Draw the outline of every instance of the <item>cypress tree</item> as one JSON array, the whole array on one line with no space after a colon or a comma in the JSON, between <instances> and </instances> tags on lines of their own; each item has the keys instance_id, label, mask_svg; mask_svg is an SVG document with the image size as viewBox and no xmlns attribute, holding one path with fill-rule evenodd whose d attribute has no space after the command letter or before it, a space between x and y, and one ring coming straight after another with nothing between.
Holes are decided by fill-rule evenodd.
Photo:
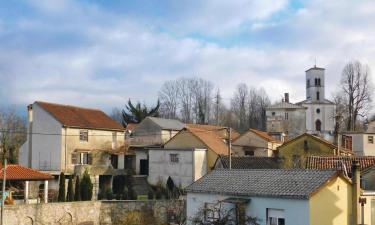
<instances>
[{"instance_id":1,"label":"cypress tree","mask_svg":"<svg viewBox=\"0 0 375 225\"><path fill-rule=\"evenodd\" d=\"M90 177L87 171L85 171L83 175L83 177L81 181L81 199L84 201L90 201L92 198L93 185L91 181Z\"/></svg>"},{"instance_id":2,"label":"cypress tree","mask_svg":"<svg viewBox=\"0 0 375 225\"><path fill-rule=\"evenodd\" d=\"M74 200L74 194L73 185L72 176L70 176L69 179L68 183L68 187L66 199L67 202L70 202Z\"/></svg>"},{"instance_id":3,"label":"cypress tree","mask_svg":"<svg viewBox=\"0 0 375 225\"><path fill-rule=\"evenodd\" d=\"M65 202L65 176L63 172L60 173L59 185L58 200L60 202Z\"/></svg>"},{"instance_id":4,"label":"cypress tree","mask_svg":"<svg viewBox=\"0 0 375 225\"><path fill-rule=\"evenodd\" d=\"M81 201L81 194L80 185L80 181L79 176L76 177L75 186L74 201Z\"/></svg>"}]
</instances>

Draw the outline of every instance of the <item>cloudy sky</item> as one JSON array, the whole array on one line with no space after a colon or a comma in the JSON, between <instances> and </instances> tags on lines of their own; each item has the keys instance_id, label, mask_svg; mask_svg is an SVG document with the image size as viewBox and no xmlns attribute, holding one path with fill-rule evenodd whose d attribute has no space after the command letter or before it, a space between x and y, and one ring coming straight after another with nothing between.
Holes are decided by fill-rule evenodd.
<instances>
[{"instance_id":1,"label":"cloudy sky","mask_svg":"<svg viewBox=\"0 0 375 225\"><path fill-rule=\"evenodd\" d=\"M0 2L0 105L12 105L25 109L27 103L40 100L100 108L110 111L112 107L122 107L128 98L149 103L156 101L158 91L163 82L181 77L200 77L212 81L221 91L224 98L229 99L238 83L243 82L250 86L264 87L273 101L279 99L284 92L289 92L292 101L303 100L305 96L304 71L314 65L315 58L318 66L326 68L327 97L329 98L339 82L341 71L346 62L356 59L368 64L375 71L375 1L312 0L300 1L276 0L204 0L168 0L164 1L142 0L133 1L83 0L79 1L67 0L13 0Z\"/></svg>"}]
</instances>

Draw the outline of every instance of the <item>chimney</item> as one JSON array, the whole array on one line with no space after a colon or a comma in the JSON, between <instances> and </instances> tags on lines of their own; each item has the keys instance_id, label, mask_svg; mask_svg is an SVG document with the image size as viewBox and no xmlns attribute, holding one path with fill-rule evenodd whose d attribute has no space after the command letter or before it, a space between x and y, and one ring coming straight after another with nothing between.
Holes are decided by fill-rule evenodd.
<instances>
[{"instance_id":1,"label":"chimney","mask_svg":"<svg viewBox=\"0 0 375 225\"><path fill-rule=\"evenodd\" d=\"M284 93L284 96L285 102L289 103L289 93Z\"/></svg>"},{"instance_id":2,"label":"chimney","mask_svg":"<svg viewBox=\"0 0 375 225\"><path fill-rule=\"evenodd\" d=\"M352 182L353 186L352 193L352 207L353 213L352 211L353 224L359 224L361 220L359 218L361 214L360 215L359 199L361 194L360 181L360 165L358 161L357 160L353 160L352 163Z\"/></svg>"},{"instance_id":3,"label":"chimney","mask_svg":"<svg viewBox=\"0 0 375 225\"><path fill-rule=\"evenodd\" d=\"M28 112L28 123L29 121L27 132L28 130L28 135L27 139L28 145L28 165L26 165L30 168L33 168L32 161L32 143L33 121L33 105L31 104L27 106Z\"/></svg>"}]
</instances>

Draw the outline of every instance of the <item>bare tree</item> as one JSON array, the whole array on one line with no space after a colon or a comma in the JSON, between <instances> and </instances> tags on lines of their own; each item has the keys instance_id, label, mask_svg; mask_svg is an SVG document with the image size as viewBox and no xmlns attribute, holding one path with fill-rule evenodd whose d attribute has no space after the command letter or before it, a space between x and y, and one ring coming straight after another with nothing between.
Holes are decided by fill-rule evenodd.
<instances>
[{"instance_id":1,"label":"bare tree","mask_svg":"<svg viewBox=\"0 0 375 225\"><path fill-rule=\"evenodd\" d=\"M159 98L161 102L160 111L161 116L165 118L171 119L175 119L178 117L177 112L178 114L179 99L180 93L179 88L178 81L174 80L175 81L168 81L164 83L160 91L159 92Z\"/></svg>"},{"instance_id":2,"label":"bare tree","mask_svg":"<svg viewBox=\"0 0 375 225\"><path fill-rule=\"evenodd\" d=\"M110 117L119 123L122 123L122 112L119 108L115 107L114 109L113 107L110 115Z\"/></svg>"},{"instance_id":3,"label":"bare tree","mask_svg":"<svg viewBox=\"0 0 375 225\"><path fill-rule=\"evenodd\" d=\"M238 119L237 126L236 126L240 131L244 131L247 129L246 120L246 115L247 113L246 106L249 94L249 90L247 85L243 83L237 85L237 88L231 101L231 106L232 110Z\"/></svg>"},{"instance_id":4,"label":"bare tree","mask_svg":"<svg viewBox=\"0 0 375 225\"><path fill-rule=\"evenodd\" d=\"M342 73L341 84L341 94L344 101L347 116L346 120L347 124L347 130L353 131L357 128L356 124L358 121L359 117L365 117L371 107L370 104L372 100L373 85L372 84L370 70L368 66L363 64L358 61L354 61L348 63L344 68Z\"/></svg>"},{"instance_id":5,"label":"bare tree","mask_svg":"<svg viewBox=\"0 0 375 225\"><path fill-rule=\"evenodd\" d=\"M6 156L10 163L18 163L18 155L20 146L26 141L26 135L27 131L26 124L26 119L18 115L14 109L0 109L0 149L2 154L1 157L1 162Z\"/></svg>"}]
</instances>

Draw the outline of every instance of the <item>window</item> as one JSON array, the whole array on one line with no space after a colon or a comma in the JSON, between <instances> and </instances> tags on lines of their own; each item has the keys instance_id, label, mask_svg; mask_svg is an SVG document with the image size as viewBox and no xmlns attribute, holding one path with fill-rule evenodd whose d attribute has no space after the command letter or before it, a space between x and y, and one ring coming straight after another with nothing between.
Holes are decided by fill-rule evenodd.
<instances>
[{"instance_id":1,"label":"window","mask_svg":"<svg viewBox=\"0 0 375 225\"><path fill-rule=\"evenodd\" d=\"M304 140L304 149L306 152L309 148L308 145L308 141L306 140Z\"/></svg>"},{"instance_id":2,"label":"window","mask_svg":"<svg viewBox=\"0 0 375 225\"><path fill-rule=\"evenodd\" d=\"M79 135L80 141L83 141L88 142L88 130L80 130L80 134Z\"/></svg>"},{"instance_id":3,"label":"window","mask_svg":"<svg viewBox=\"0 0 375 225\"><path fill-rule=\"evenodd\" d=\"M310 87L310 79L308 79L307 82L306 86L307 84L307 87Z\"/></svg>"},{"instance_id":4,"label":"window","mask_svg":"<svg viewBox=\"0 0 375 225\"><path fill-rule=\"evenodd\" d=\"M318 78L318 86L321 86L321 80L322 79Z\"/></svg>"},{"instance_id":5,"label":"window","mask_svg":"<svg viewBox=\"0 0 375 225\"><path fill-rule=\"evenodd\" d=\"M276 209L267 209L267 225L285 225L284 210Z\"/></svg>"},{"instance_id":6,"label":"window","mask_svg":"<svg viewBox=\"0 0 375 225\"><path fill-rule=\"evenodd\" d=\"M370 144L374 144L374 136L368 136L368 143Z\"/></svg>"},{"instance_id":7,"label":"window","mask_svg":"<svg viewBox=\"0 0 375 225\"><path fill-rule=\"evenodd\" d=\"M289 113L285 112L285 120L288 120L288 114Z\"/></svg>"},{"instance_id":8,"label":"window","mask_svg":"<svg viewBox=\"0 0 375 225\"><path fill-rule=\"evenodd\" d=\"M208 222L213 222L218 220L219 218L219 210L216 209L215 204L211 203L205 203L205 221Z\"/></svg>"},{"instance_id":9,"label":"window","mask_svg":"<svg viewBox=\"0 0 375 225\"><path fill-rule=\"evenodd\" d=\"M317 78L315 78L315 86L317 86L318 82L317 83Z\"/></svg>"},{"instance_id":10,"label":"window","mask_svg":"<svg viewBox=\"0 0 375 225\"><path fill-rule=\"evenodd\" d=\"M275 112L272 112L272 116L275 116Z\"/></svg>"},{"instance_id":11,"label":"window","mask_svg":"<svg viewBox=\"0 0 375 225\"><path fill-rule=\"evenodd\" d=\"M317 100L320 100L320 93L318 92L316 92L316 96Z\"/></svg>"},{"instance_id":12,"label":"window","mask_svg":"<svg viewBox=\"0 0 375 225\"><path fill-rule=\"evenodd\" d=\"M92 163L92 161L91 154L87 152L76 152L72 154L71 163L77 165L77 164L86 165L91 165Z\"/></svg>"},{"instance_id":13,"label":"window","mask_svg":"<svg viewBox=\"0 0 375 225\"><path fill-rule=\"evenodd\" d=\"M246 150L248 151L245 151L245 156L254 156L254 151L250 150Z\"/></svg>"},{"instance_id":14,"label":"window","mask_svg":"<svg viewBox=\"0 0 375 225\"><path fill-rule=\"evenodd\" d=\"M179 161L179 159L178 154L170 154L170 162L174 163L178 163Z\"/></svg>"},{"instance_id":15,"label":"window","mask_svg":"<svg viewBox=\"0 0 375 225\"><path fill-rule=\"evenodd\" d=\"M318 109L320 108L316 109L316 113L319 114L320 113L320 109Z\"/></svg>"},{"instance_id":16,"label":"window","mask_svg":"<svg viewBox=\"0 0 375 225\"><path fill-rule=\"evenodd\" d=\"M111 157L111 164L114 169L118 169L118 155L116 155L112 154Z\"/></svg>"}]
</instances>

